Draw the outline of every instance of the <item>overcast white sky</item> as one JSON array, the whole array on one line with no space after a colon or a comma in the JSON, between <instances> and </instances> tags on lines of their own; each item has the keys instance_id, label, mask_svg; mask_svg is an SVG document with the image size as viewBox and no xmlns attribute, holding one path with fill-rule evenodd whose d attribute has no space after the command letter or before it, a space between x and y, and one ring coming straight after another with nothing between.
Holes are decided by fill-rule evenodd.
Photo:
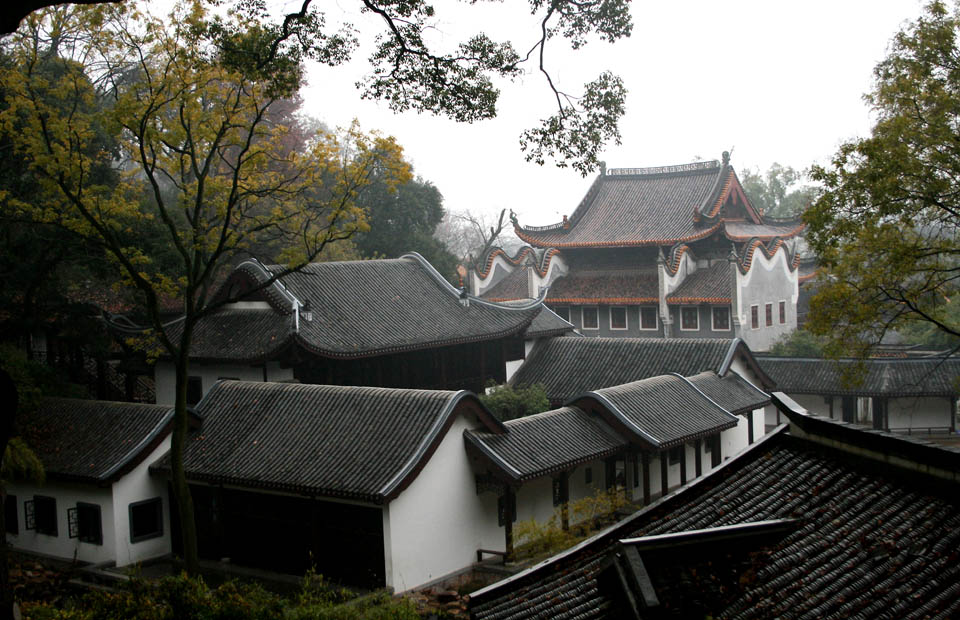
<instances>
[{"instance_id":1,"label":"overcast white sky","mask_svg":"<svg viewBox=\"0 0 960 620\"><path fill-rule=\"evenodd\" d=\"M723 150L732 150L732 162L738 171L755 166L764 171L773 161L803 170L815 162L827 163L841 141L870 132L871 116L861 96L871 88L873 66L884 57L890 39L903 24L922 13L920 0L811 0L788 2L777 0L677 1L647 0L632 4L633 37L612 45L598 41L576 52L569 52L563 40L553 40L548 61L563 89L572 92L607 68L622 76L629 91L626 117L621 121L622 146L609 145L602 156L610 167L641 167L684 163L698 159L719 159ZM436 184L444 196L446 209L493 213L504 207L516 211L522 224L541 225L555 222L574 210L594 177L583 178L573 170L525 163L517 141L522 131L553 111L549 92L539 75L532 72L514 83L504 83L497 119L468 126L430 115L393 114L382 104L361 100L353 84L366 70L366 51L362 48L349 66L332 69L312 66L305 95L308 112L331 126L345 126L356 117L364 129L376 129L396 137L419 174ZM474 32L483 30L496 39L510 39L522 51L535 41L536 26L518 0L470 6L438 0L437 42L451 44ZM335 0L322 5L330 19L348 19L367 33L380 28L374 17L355 14L353 0Z\"/></svg>"}]
</instances>

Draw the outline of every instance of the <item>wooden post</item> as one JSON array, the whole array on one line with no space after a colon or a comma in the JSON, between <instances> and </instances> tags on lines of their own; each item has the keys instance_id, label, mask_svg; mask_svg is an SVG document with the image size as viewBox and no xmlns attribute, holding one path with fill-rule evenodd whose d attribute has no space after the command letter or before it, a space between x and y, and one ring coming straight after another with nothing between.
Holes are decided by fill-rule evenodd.
<instances>
[{"instance_id":1,"label":"wooden post","mask_svg":"<svg viewBox=\"0 0 960 620\"><path fill-rule=\"evenodd\" d=\"M660 459L661 497L667 494L668 483L669 456L668 451L660 451Z\"/></svg>"},{"instance_id":2,"label":"wooden post","mask_svg":"<svg viewBox=\"0 0 960 620\"><path fill-rule=\"evenodd\" d=\"M950 397L949 400L951 401L950 412L950 430L951 434L955 434L957 429L956 426L957 417L958 401L955 397Z\"/></svg>"},{"instance_id":3,"label":"wooden post","mask_svg":"<svg viewBox=\"0 0 960 620\"><path fill-rule=\"evenodd\" d=\"M643 501L644 505L649 505L651 502L651 486L649 464L650 464L649 453L644 450L641 454L643 473Z\"/></svg>"},{"instance_id":4,"label":"wooden post","mask_svg":"<svg viewBox=\"0 0 960 620\"><path fill-rule=\"evenodd\" d=\"M679 447L681 456L680 459L680 468L681 486L685 484L687 480L686 453L686 444L684 443Z\"/></svg>"},{"instance_id":5,"label":"wooden post","mask_svg":"<svg viewBox=\"0 0 960 620\"><path fill-rule=\"evenodd\" d=\"M752 445L754 442L754 411L752 410L747 414L746 418L748 422L748 445Z\"/></svg>"},{"instance_id":6,"label":"wooden post","mask_svg":"<svg viewBox=\"0 0 960 620\"><path fill-rule=\"evenodd\" d=\"M694 444L696 453L695 456L695 475L699 478L702 474L702 439L697 439Z\"/></svg>"}]
</instances>

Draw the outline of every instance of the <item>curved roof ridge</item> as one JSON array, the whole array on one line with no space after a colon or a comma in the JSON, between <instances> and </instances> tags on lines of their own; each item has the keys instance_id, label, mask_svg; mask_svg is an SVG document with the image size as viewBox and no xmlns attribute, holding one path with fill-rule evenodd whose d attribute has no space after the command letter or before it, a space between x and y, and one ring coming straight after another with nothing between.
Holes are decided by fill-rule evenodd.
<instances>
[{"instance_id":1,"label":"curved roof ridge","mask_svg":"<svg viewBox=\"0 0 960 620\"><path fill-rule=\"evenodd\" d=\"M685 253L689 252L693 259L693 253L691 248L685 243L677 243L670 249L669 256L665 263L665 267L670 275L675 275L677 272L681 263L681 259Z\"/></svg>"},{"instance_id":2,"label":"curved roof ridge","mask_svg":"<svg viewBox=\"0 0 960 620\"><path fill-rule=\"evenodd\" d=\"M732 168L725 158L725 163L719 170L713 187L700 205L695 207L693 215L696 222L703 218L712 219L718 212L733 180ZM709 211L705 212L707 205L712 205Z\"/></svg>"},{"instance_id":3,"label":"curved roof ridge","mask_svg":"<svg viewBox=\"0 0 960 620\"><path fill-rule=\"evenodd\" d=\"M756 252L759 249L768 260L772 259L781 248L787 253L787 262L789 271L795 271L799 265L795 255L791 255L791 251L782 238L778 237L774 237L766 245L761 238L753 237L744 245L743 252L737 259L737 264L742 274L746 274L750 269Z\"/></svg>"},{"instance_id":4,"label":"curved roof ridge","mask_svg":"<svg viewBox=\"0 0 960 620\"><path fill-rule=\"evenodd\" d=\"M531 253L535 254L534 248L527 244L520 247L512 258L501 246L494 246L488 249L482 262L482 269L479 263L474 266L474 271L479 275L481 279L486 279L491 272L494 261L497 256L502 256L510 265L519 266L526 257Z\"/></svg>"},{"instance_id":5,"label":"curved roof ridge","mask_svg":"<svg viewBox=\"0 0 960 620\"><path fill-rule=\"evenodd\" d=\"M735 420L739 420L736 416L720 405L699 388L692 380L677 373L669 373L669 374L680 378L694 389L698 393L717 408L723 413ZM719 374L712 371L704 371L694 376L709 375L720 378Z\"/></svg>"}]
</instances>

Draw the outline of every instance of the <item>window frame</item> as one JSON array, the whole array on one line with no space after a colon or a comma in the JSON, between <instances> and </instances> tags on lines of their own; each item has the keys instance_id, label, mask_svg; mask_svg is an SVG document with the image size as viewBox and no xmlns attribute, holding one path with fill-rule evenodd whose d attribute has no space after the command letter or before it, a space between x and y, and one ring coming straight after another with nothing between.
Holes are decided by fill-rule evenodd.
<instances>
[{"instance_id":1,"label":"window frame","mask_svg":"<svg viewBox=\"0 0 960 620\"><path fill-rule=\"evenodd\" d=\"M656 306L639 306L639 331L657 331L659 328L659 313ZM653 310L654 326L652 327L644 327L644 322L643 318L644 310Z\"/></svg>"},{"instance_id":2,"label":"window frame","mask_svg":"<svg viewBox=\"0 0 960 620\"><path fill-rule=\"evenodd\" d=\"M751 316L751 329L755 330L760 329L759 304L753 304L750 306Z\"/></svg>"},{"instance_id":3,"label":"window frame","mask_svg":"<svg viewBox=\"0 0 960 620\"><path fill-rule=\"evenodd\" d=\"M39 534L55 537L59 536L59 525L57 515L56 497L41 495L34 495L32 499L24 502L25 529L32 530ZM48 523L41 527L40 520L38 513L38 506L48 506L49 510L43 513L50 512L41 520L46 521L52 517L52 528L47 527Z\"/></svg>"},{"instance_id":4,"label":"window frame","mask_svg":"<svg viewBox=\"0 0 960 620\"><path fill-rule=\"evenodd\" d=\"M75 538L82 542L97 545L103 545L103 539L102 509L100 505L87 502L78 501L74 507L68 509L68 537L72 539ZM88 518L94 518L95 514L95 528L96 532L91 536L89 532L84 532L83 522ZM90 523L90 529L93 529L93 523Z\"/></svg>"},{"instance_id":5,"label":"window frame","mask_svg":"<svg viewBox=\"0 0 960 620\"><path fill-rule=\"evenodd\" d=\"M668 450L668 466L679 465L684 454L683 444L673 447Z\"/></svg>"},{"instance_id":6,"label":"window frame","mask_svg":"<svg viewBox=\"0 0 960 620\"><path fill-rule=\"evenodd\" d=\"M625 331L629 329L629 321L627 307L625 306L609 306L608 311L609 327L611 331ZM615 327L613 319L614 310L623 310L623 327Z\"/></svg>"},{"instance_id":7,"label":"window frame","mask_svg":"<svg viewBox=\"0 0 960 620\"><path fill-rule=\"evenodd\" d=\"M683 306L680 306L680 322L680 330L693 332L694 331L700 331L699 320L699 306L694 306L687 305ZM684 310L690 310L691 308L694 312L695 317L696 315L696 326L692 328L684 327Z\"/></svg>"},{"instance_id":8,"label":"window frame","mask_svg":"<svg viewBox=\"0 0 960 620\"><path fill-rule=\"evenodd\" d=\"M711 327L712 331L730 331L732 327L731 310L729 306L711 306ZM717 328L716 313L718 310L722 310L726 311L726 328Z\"/></svg>"},{"instance_id":9,"label":"window frame","mask_svg":"<svg viewBox=\"0 0 960 620\"><path fill-rule=\"evenodd\" d=\"M773 302L765 302L765 312L764 321L765 327L773 327Z\"/></svg>"},{"instance_id":10,"label":"window frame","mask_svg":"<svg viewBox=\"0 0 960 620\"><path fill-rule=\"evenodd\" d=\"M599 306L581 306L581 328L584 330L597 331L600 329L599 316ZM585 319L587 309L592 309L596 314L596 321L594 327L587 327Z\"/></svg>"},{"instance_id":11,"label":"window frame","mask_svg":"<svg viewBox=\"0 0 960 620\"><path fill-rule=\"evenodd\" d=\"M131 543L137 543L142 541L164 536L163 509L163 504L162 497L155 497L128 504L128 523ZM158 530L149 532L137 534L134 525L134 510L151 504L156 504L156 515Z\"/></svg>"},{"instance_id":12,"label":"window frame","mask_svg":"<svg viewBox=\"0 0 960 620\"><path fill-rule=\"evenodd\" d=\"M786 301L781 299L778 303L779 320L779 324L783 325L786 324Z\"/></svg>"}]
</instances>

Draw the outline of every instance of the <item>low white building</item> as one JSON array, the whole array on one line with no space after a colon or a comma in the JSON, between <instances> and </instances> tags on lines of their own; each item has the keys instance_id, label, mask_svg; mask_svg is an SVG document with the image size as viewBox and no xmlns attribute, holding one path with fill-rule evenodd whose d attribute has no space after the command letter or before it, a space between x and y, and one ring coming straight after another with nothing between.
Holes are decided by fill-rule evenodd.
<instances>
[{"instance_id":1,"label":"low white building","mask_svg":"<svg viewBox=\"0 0 960 620\"><path fill-rule=\"evenodd\" d=\"M6 485L5 512L8 543L15 548L84 562L122 566L170 553L169 500L166 483L149 475L148 466L169 450L173 410L166 406L71 399L46 399L28 421L28 434L32 447L45 466L46 482L41 485L25 482L11 482Z\"/></svg>"},{"instance_id":2,"label":"low white building","mask_svg":"<svg viewBox=\"0 0 960 620\"><path fill-rule=\"evenodd\" d=\"M944 357L855 360L851 359L835 360L758 356L758 361L776 384L776 389L785 393L811 413L848 422L871 425L874 429L913 434L956 434L958 426L958 399L960 395L960 358Z\"/></svg>"}]
</instances>

